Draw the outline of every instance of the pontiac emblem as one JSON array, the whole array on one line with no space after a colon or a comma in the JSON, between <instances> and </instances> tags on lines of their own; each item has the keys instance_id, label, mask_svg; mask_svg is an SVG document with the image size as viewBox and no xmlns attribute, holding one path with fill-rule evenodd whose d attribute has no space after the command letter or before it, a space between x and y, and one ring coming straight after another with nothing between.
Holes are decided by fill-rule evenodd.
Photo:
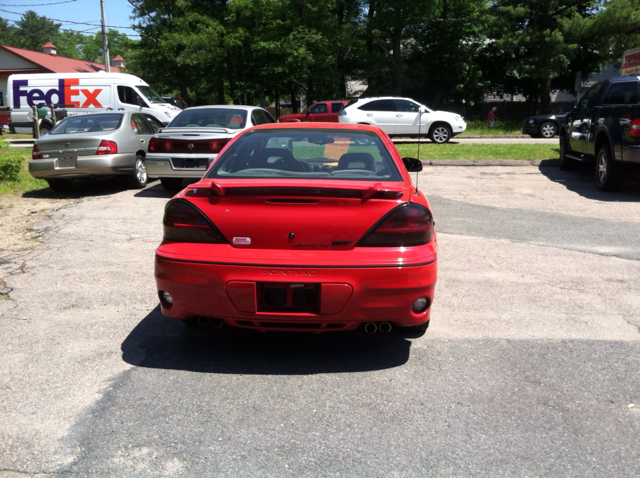
<instances>
[{"instance_id":1,"label":"pontiac emblem","mask_svg":"<svg viewBox=\"0 0 640 478\"><path fill-rule=\"evenodd\" d=\"M186 146L191 150L195 147L193 143L190 143Z\"/></svg>"}]
</instances>

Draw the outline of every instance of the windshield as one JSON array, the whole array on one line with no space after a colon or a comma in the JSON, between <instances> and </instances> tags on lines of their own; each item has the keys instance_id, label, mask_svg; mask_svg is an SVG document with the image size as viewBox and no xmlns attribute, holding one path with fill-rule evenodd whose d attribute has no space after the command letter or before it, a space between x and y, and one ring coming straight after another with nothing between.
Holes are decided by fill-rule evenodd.
<instances>
[{"instance_id":1,"label":"windshield","mask_svg":"<svg viewBox=\"0 0 640 478\"><path fill-rule=\"evenodd\" d=\"M146 99L152 103L167 103L167 101L165 100L150 87L146 86L138 86L137 89L144 95Z\"/></svg>"},{"instance_id":2,"label":"windshield","mask_svg":"<svg viewBox=\"0 0 640 478\"><path fill-rule=\"evenodd\" d=\"M244 129L247 119L247 111L233 108L199 108L186 110L180 113L170 122L169 127L214 127L230 129Z\"/></svg>"},{"instance_id":3,"label":"windshield","mask_svg":"<svg viewBox=\"0 0 640 478\"><path fill-rule=\"evenodd\" d=\"M123 118L123 114L101 114L97 115L83 115L66 118L55 126L48 134L52 135L61 134L79 133L84 132L95 132L115 130L119 128Z\"/></svg>"},{"instance_id":4,"label":"windshield","mask_svg":"<svg viewBox=\"0 0 640 478\"><path fill-rule=\"evenodd\" d=\"M365 131L317 129L309 130L296 128L292 129L264 130L252 131L239 138L219 157L205 177L210 178L272 178L345 179L388 181L400 181L401 177L389 152L380 138L375 133Z\"/></svg>"}]
</instances>

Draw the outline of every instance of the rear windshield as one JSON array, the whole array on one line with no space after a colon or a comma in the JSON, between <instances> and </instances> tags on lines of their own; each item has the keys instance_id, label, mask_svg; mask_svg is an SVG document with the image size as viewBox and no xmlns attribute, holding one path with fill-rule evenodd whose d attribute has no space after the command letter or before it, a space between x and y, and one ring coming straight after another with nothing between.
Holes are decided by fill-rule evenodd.
<instances>
[{"instance_id":1,"label":"rear windshield","mask_svg":"<svg viewBox=\"0 0 640 478\"><path fill-rule=\"evenodd\" d=\"M169 127L220 127L230 129L244 129L247 119L247 111L230 108L213 108L211 109L191 109L183 111L174 118L169 125Z\"/></svg>"},{"instance_id":2,"label":"rear windshield","mask_svg":"<svg viewBox=\"0 0 640 478\"><path fill-rule=\"evenodd\" d=\"M89 132L109 131L118 129L122 123L123 114L100 114L98 115L83 115L65 118L62 122L58 123L49 133L49 135Z\"/></svg>"},{"instance_id":3,"label":"rear windshield","mask_svg":"<svg viewBox=\"0 0 640 478\"><path fill-rule=\"evenodd\" d=\"M368 131L287 129L252 131L239 138L220 156L206 175L205 178L274 178L278 177L370 180L374 178L381 181L400 181L401 176L388 150L378 135Z\"/></svg>"}]
</instances>

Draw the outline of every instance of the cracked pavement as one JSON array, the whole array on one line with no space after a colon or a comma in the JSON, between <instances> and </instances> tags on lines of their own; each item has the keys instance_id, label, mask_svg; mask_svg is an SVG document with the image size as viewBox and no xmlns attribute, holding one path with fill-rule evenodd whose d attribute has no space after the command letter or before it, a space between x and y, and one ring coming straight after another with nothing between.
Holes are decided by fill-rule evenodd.
<instances>
[{"instance_id":1,"label":"cracked pavement","mask_svg":"<svg viewBox=\"0 0 640 478\"><path fill-rule=\"evenodd\" d=\"M231 330L191 329L160 315L153 276L153 254L162 234L162 209L169 196L156 182L142 191L104 189L80 191L86 197L37 226L46 229L36 249L3 257L4 286L9 298L0 304L0 478L43 476L385 476L555 476L630 477L640 475L640 195L637 182L616 194L598 192L589 171L560 172L556 167L465 167L429 166L420 174L419 185L430 199L438 230L439 278L429 331L420 339L352 334L262 334Z\"/></svg>"}]
</instances>

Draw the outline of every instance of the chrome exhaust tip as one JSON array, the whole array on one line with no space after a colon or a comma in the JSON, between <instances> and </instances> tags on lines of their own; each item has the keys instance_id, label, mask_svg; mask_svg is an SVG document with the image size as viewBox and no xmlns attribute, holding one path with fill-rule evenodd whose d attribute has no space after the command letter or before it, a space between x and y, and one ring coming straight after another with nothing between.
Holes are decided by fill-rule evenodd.
<instances>
[{"instance_id":1,"label":"chrome exhaust tip","mask_svg":"<svg viewBox=\"0 0 640 478\"><path fill-rule=\"evenodd\" d=\"M391 323L389 322L382 322L379 326L378 328L381 333L386 334L390 333L391 332L393 327Z\"/></svg>"},{"instance_id":2,"label":"chrome exhaust tip","mask_svg":"<svg viewBox=\"0 0 640 478\"><path fill-rule=\"evenodd\" d=\"M374 334L377 332L378 328L377 324L372 322L368 323L366 323L364 329L366 333L370 334Z\"/></svg>"},{"instance_id":3,"label":"chrome exhaust tip","mask_svg":"<svg viewBox=\"0 0 640 478\"><path fill-rule=\"evenodd\" d=\"M199 325L204 327L209 326L211 321L209 317L203 316L199 316L197 320L197 321Z\"/></svg>"},{"instance_id":4,"label":"chrome exhaust tip","mask_svg":"<svg viewBox=\"0 0 640 478\"><path fill-rule=\"evenodd\" d=\"M211 326L214 328L222 328L225 324L223 320L219 318L213 318L211 322Z\"/></svg>"}]
</instances>

